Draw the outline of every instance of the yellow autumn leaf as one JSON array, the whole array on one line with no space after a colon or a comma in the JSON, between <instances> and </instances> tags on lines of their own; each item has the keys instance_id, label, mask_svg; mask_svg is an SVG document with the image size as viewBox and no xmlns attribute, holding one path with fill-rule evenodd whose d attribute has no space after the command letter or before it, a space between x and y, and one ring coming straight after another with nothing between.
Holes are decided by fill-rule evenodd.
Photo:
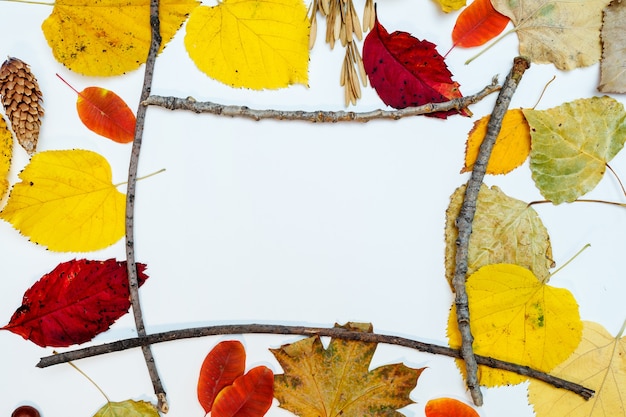
<instances>
[{"instance_id":1,"label":"yellow autumn leaf","mask_svg":"<svg viewBox=\"0 0 626 417\"><path fill-rule=\"evenodd\" d=\"M601 52L600 31L602 24L602 10L611 0L521 0L517 1L507 0L492 0L492 4L498 12L510 18L514 25L519 39L519 54L527 57L534 63L553 63L558 69L567 70L592 65L600 59Z\"/></svg>"},{"instance_id":2,"label":"yellow autumn leaf","mask_svg":"<svg viewBox=\"0 0 626 417\"><path fill-rule=\"evenodd\" d=\"M550 278L550 270L554 265L549 235L536 211L525 202L508 196L495 186L490 187L483 185L479 192L470 241L468 259L468 276L484 265L499 263L512 263L530 269L540 281L545 282ZM466 187L462 185L452 194L446 214L445 235L445 273L450 286L454 275L458 231L455 222L460 212Z\"/></svg>"},{"instance_id":3,"label":"yellow autumn leaf","mask_svg":"<svg viewBox=\"0 0 626 417\"><path fill-rule=\"evenodd\" d=\"M532 146L530 157L530 166L533 180L543 196L555 204L573 201L593 189L603 177L607 164L623 147L626 140L626 112L622 103L608 96L575 100L547 110L524 109L524 114L531 128Z\"/></svg>"},{"instance_id":4,"label":"yellow autumn leaf","mask_svg":"<svg viewBox=\"0 0 626 417\"><path fill-rule=\"evenodd\" d=\"M112 175L110 165L102 156L94 152L85 150L64 150L36 153L18 177L22 180L13 187L6 206L0 214L0 218L10 223L24 235L34 242L45 246L52 251L64 252L68 251L79 252L93 251L107 247L119 240L124 234L125 195L118 191L112 183Z\"/></svg>"},{"instance_id":5,"label":"yellow autumn leaf","mask_svg":"<svg viewBox=\"0 0 626 417\"><path fill-rule=\"evenodd\" d=\"M626 336L622 337L621 333L616 337L611 336L601 325L593 322L584 322L582 341L576 350L568 359L553 370L552 374L556 376L585 386L596 391L594 396L590 400L585 400L576 394L556 388L541 381L531 380L528 394L529 402L534 408L537 417L613 417L626 415Z\"/></svg>"},{"instance_id":6,"label":"yellow autumn leaf","mask_svg":"<svg viewBox=\"0 0 626 417\"><path fill-rule=\"evenodd\" d=\"M93 76L113 76L137 69L147 58L150 42L149 0L101 0L97 1L81 0L56 0L51 15L42 23L42 29L55 58L71 70L81 74ZM185 21L188 15L200 3L195 0L161 0L159 8L160 30L162 38L161 51Z\"/></svg>"},{"instance_id":7,"label":"yellow autumn leaf","mask_svg":"<svg viewBox=\"0 0 626 417\"><path fill-rule=\"evenodd\" d=\"M160 415L155 406L149 402L143 401L126 400L121 402L112 402L110 401L102 407L98 411L93 417L159 417Z\"/></svg>"},{"instance_id":8,"label":"yellow autumn leaf","mask_svg":"<svg viewBox=\"0 0 626 417\"><path fill-rule=\"evenodd\" d=\"M12 133L9 129L3 116L0 114L0 199L2 199L7 191L9 186L9 183L7 179L10 169L12 155L13 141Z\"/></svg>"},{"instance_id":9,"label":"yellow autumn leaf","mask_svg":"<svg viewBox=\"0 0 626 417\"><path fill-rule=\"evenodd\" d=\"M189 55L199 69L214 79L233 87L243 87L257 90L282 88L298 82L307 85L309 54L309 22L305 5L301 0L225 0L213 7L202 6L194 10L187 23L185 41L185 46Z\"/></svg>"},{"instance_id":10,"label":"yellow autumn leaf","mask_svg":"<svg viewBox=\"0 0 626 417\"><path fill-rule=\"evenodd\" d=\"M582 325L576 300L568 290L550 286L539 281L532 272L520 266L511 264L495 264L482 267L467 279L467 288L470 311L471 330L474 337L473 347L476 354L492 357L522 365L526 365L544 372L549 372L569 357L579 344L582 336ZM506 371L479 366L479 380L481 384L490 387L523 382L526 377ZM454 305L450 312L447 331L450 346L454 348L460 347L461 339L456 322L456 307ZM464 364L459 364L461 369L465 369Z\"/></svg>"},{"instance_id":11,"label":"yellow autumn leaf","mask_svg":"<svg viewBox=\"0 0 626 417\"><path fill-rule=\"evenodd\" d=\"M502 122L501 129L494 145L492 151L487 167L487 174L506 174L521 165L527 158L531 149L531 144L530 129L521 109L514 109L506 112ZM472 130L468 133L468 139L466 143L465 164L461 172L467 172L472 170L478 154L480 146L486 134L490 115L487 115L474 123Z\"/></svg>"},{"instance_id":12,"label":"yellow autumn leaf","mask_svg":"<svg viewBox=\"0 0 626 417\"><path fill-rule=\"evenodd\" d=\"M466 4L466 0L435 0L440 6L442 10L443 11L447 13L458 10L465 6Z\"/></svg>"}]
</instances>

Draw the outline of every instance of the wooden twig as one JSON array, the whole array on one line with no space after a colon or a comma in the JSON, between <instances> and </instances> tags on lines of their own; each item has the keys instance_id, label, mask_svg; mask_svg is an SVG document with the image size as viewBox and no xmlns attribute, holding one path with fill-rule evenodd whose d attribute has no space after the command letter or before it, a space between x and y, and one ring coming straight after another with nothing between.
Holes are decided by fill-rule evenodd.
<instances>
[{"instance_id":1,"label":"wooden twig","mask_svg":"<svg viewBox=\"0 0 626 417\"><path fill-rule=\"evenodd\" d=\"M525 58L517 57L514 61L513 66L500 91L488 124L486 134L480 147L479 152L466 188L464 199L459 215L456 220L456 226L458 230L458 236L456 243L455 271L453 281L458 326L462 339L461 353L466 366L467 386L476 405L481 406L483 402L477 375L478 367L477 357L473 353L473 338L470 327L470 319L468 299L465 284L468 266L469 243L479 190L480 190L494 143L501 129L502 121L515 91L525 71L531 65Z\"/></svg>"},{"instance_id":2,"label":"wooden twig","mask_svg":"<svg viewBox=\"0 0 626 417\"><path fill-rule=\"evenodd\" d=\"M138 280L134 246L134 204L136 193L136 186L139 158L147 108L140 104L136 116L136 126L129 167L127 186L126 209L126 251L127 267L131 302L137 333L140 337L147 336L142 316L138 287ZM150 15L151 41L146 64L140 102L146 99L150 94L156 57L161 44L160 25L158 16L159 6L159 0L150 0ZM157 407L163 413L168 413L168 405L165 392L158 373L150 345L142 345L142 350L157 400Z\"/></svg>"},{"instance_id":3,"label":"wooden twig","mask_svg":"<svg viewBox=\"0 0 626 417\"><path fill-rule=\"evenodd\" d=\"M475 94L440 103L431 103L421 106L389 111L385 110L377 110L366 112L327 111L291 111L266 109L262 110L253 109L243 106L226 105L210 102L199 102L192 98L165 97L153 95L142 101L143 105L153 105L172 110L185 110L197 113L207 113L224 116L249 118L258 121L263 119L294 120L308 121L318 123L355 122L366 122L376 119L386 119L395 120L407 117L455 109L460 110L468 107L500 89L495 77L491 83Z\"/></svg>"},{"instance_id":4,"label":"wooden twig","mask_svg":"<svg viewBox=\"0 0 626 417\"><path fill-rule=\"evenodd\" d=\"M297 335L310 336L314 335L366 342L382 343L401 346L428 353L443 355L455 358L462 358L460 351L444 346L416 341L398 336L350 331L339 327L329 328L260 324L243 324L241 325L229 325L202 327L177 330L154 334L142 337L125 339L110 343L98 345L43 357L36 366L41 368L95 356L158 343L185 339L228 334L258 334ZM487 357L476 355L476 359L479 364L509 371L540 380L559 388L565 389L575 393L587 400L594 396L594 391L578 384L558 378L531 368Z\"/></svg>"}]
</instances>

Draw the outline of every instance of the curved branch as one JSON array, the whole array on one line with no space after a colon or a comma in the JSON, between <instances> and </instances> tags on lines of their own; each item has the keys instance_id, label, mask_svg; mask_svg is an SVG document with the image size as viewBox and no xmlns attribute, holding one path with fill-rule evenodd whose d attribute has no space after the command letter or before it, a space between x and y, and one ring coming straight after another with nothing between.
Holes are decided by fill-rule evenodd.
<instances>
[{"instance_id":1,"label":"curved branch","mask_svg":"<svg viewBox=\"0 0 626 417\"><path fill-rule=\"evenodd\" d=\"M468 266L469 243L479 190L480 190L494 143L501 129L502 121L510 103L512 97L525 71L531 64L524 58L517 57L514 61L513 66L505 81L496 101L493 112L488 123L486 135L481 144L478 155L466 188L464 199L459 215L456 220L458 231L455 268L453 283L458 326L462 339L461 353L466 365L467 385L475 404L479 407L483 402L477 375L478 361L473 352L473 337L471 333L468 299L465 284Z\"/></svg>"},{"instance_id":2,"label":"curved branch","mask_svg":"<svg viewBox=\"0 0 626 417\"><path fill-rule=\"evenodd\" d=\"M460 351L444 346L422 342L402 337L389 335L351 331L339 327L327 328L262 324L244 324L240 325L227 325L203 327L184 329L152 334L147 336L125 339L114 342L61 353L41 358L36 367L43 368L67 362L95 356L158 343L193 338L219 335L240 334L270 334L281 335L324 336L364 342L382 343L410 348L418 351L458 358L462 358ZM540 380L559 388L565 389L575 393L587 400L594 396L594 391L578 384L558 378L531 368L492 358L476 355L476 359L479 364L509 371Z\"/></svg>"},{"instance_id":3,"label":"curved branch","mask_svg":"<svg viewBox=\"0 0 626 417\"><path fill-rule=\"evenodd\" d=\"M224 116L249 118L258 121L264 119L291 120L300 120L318 123L355 122L366 122L377 119L386 119L395 120L407 117L455 109L460 110L479 101L500 89L495 76L492 83L473 95L463 97L440 103L431 103L420 106L391 111L377 110L366 112L324 111L306 111L262 110L252 109L245 106L224 105L211 102L199 102L192 98L165 97L153 95L142 101L144 106L153 105L172 110L185 110L197 113L207 113Z\"/></svg>"}]
</instances>

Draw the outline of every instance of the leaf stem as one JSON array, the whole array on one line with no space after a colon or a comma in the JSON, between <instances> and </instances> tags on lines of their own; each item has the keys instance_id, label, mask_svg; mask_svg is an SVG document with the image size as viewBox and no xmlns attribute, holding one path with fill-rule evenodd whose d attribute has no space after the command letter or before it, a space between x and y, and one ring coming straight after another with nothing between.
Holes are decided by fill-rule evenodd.
<instances>
[{"instance_id":1,"label":"leaf stem","mask_svg":"<svg viewBox=\"0 0 626 417\"><path fill-rule=\"evenodd\" d=\"M501 129L502 121L511 101L513 95L525 71L530 65L529 61L521 57L517 57L514 61L512 68L505 80L497 98L494 108L487 126L487 131L479 149L478 155L465 191L464 200L457 218L456 223L458 230L454 277L452 281L455 293L455 301L457 316L457 325L462 338L461 353L466 365L467 385L475 405L481 406L483 401L477 374L478 368L476 357L473 351L473 338L470 327L470 319L468 297L465 285L468 267L469 245L478 196L495 141Z\"/></svg>"},{"instance_id":2,"label":"leaf stem","mask_svg":"<svg viewBox=\"0 0 626 417\"><path fill-rule=\"evenodd\" d=\"M166 171L166 170L167 169L163 168L159 170L146 175L141 177L137 177L136 180L136 181L140 181L151 177ZM125 181L117 184L112 185L115 187L116 187L127 184L129 182Z\"/></svg>"},{"instance_id":3,"label":"leaf stem","mask_svg":"<svg viewBox=\"0 0 626 417\"><path fill-rule=\"evenodd\" d=\"M27 4L44 5L49 6L53 6L56 4L53 2L51 3L39 1L38 1L18 0L0 0L1 1L7 2L22 3Z\"/></svg>"},{"instance_id":4,"label":"leaf stem","mask_svg":"<svg viewBox=\"0 0 626 417\"><path fill-rule=\"evenodd\" d=\"M71 361L66 362L71 366L88 380L91 384L95 386L98 391L102 394L108 403L110 403L111 402L109 398L106 394L100 387L99 385L94 382L91 378Z\"/></svg>"},{"instance_id":5,"label":"leaf stem","mask_svg":"<svg viewBox=\"0 0 626 417\"><path fill-rule=\"evenodd\" d=\"M615 177L617 180L619 184L624 195L626 196L626 190L620 178L617 174L607 162L606 165L607 167Z\"/></svg>"},{"instance_id":6,"label":"leaf stem","mask_svg":"<svg viewBox=\"0 0 626 417\"><path fill-rule=\"evenodd\" d=\"M140 104L137 111L135 132L129 165L126 204L126 252L130 297L138 336L145 337L146 332L141 310L137 268L135 259L134 238L134 204L136 192L137 173L146 115L146 107ZM140 102L146 99L150 93L156 58L162 39L160 33L159 8L159 0L150 0L150 15L151 41L145 68L144 79L140 98ZM163 413L167 413L169 408L165 392L158 373L150 345L143 345L142 350L144 358L158 403L157 407Z\"/></svg>"},{"instance_id":7,"label":"leaf stem","mask_svg":"<svg viewBox=\"0 0 626 417\"><path fill-rule=\"evenodd\" d=\"M623 334L626 329L626 320L624 320L624 321L621 328L616 336L616 340L617 339L621 338Z\"/></svg>"},{"instance_id":8,"label":"leaf stem","mask_svg":"<svg viewBox=\"0 0 626 417\"><path fill-rule=\"evenodd\" d=\"M493 42L483 49L477 54L472 57L466 61L465 60L465 65L468 65L473 61L489 50L492 47L498 43L505 37L510 34L516 32L516 28L513 28L501 35L495 40Z\"/></svg>"},{"instance_id":9,"label":"leaf stem","mask_svg":"<svg viewBox=\"0 0 626 417\"><path fill-rule=\"evenodd\" d=\"M283 335L322 336L372 343L382 343L406 347L418 351L461 359L461 354L459 350L444 346L422 342L398 336L347 330L340 327L328 328L263 324L241 324L199 327L175 330L151 334L147 336L120 340L113 342L79 349L41 358L36 367L43 368L74 360L135 348L142 346L171 341L220 335L265 334ZM594 396L594 391L578 384L562 379L528 367L488 357L477 355L476 359L479 364L490 367L509 371L540 380L562 389L566 389L577 394L586 400Z\"/></svg>"},{"instance_id":10,"label":"leaf stem","mask_svg":"<svg viewBox=\"0 0 626 417\"><path fill-rule=\"evenodd\" d=\"M557 273L567 266L570 263L577 257L585 250L590 247L592 245L588 243L584 246L566 262L565 263L550 274L550 279Z\"/></svg>"}]
</instances>

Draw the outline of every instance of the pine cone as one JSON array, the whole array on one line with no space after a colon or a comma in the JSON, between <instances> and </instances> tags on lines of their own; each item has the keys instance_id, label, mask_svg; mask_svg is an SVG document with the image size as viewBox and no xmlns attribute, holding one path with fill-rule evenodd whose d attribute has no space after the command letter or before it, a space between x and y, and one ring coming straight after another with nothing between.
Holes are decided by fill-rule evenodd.
<instances>
[{"instance_id":1,"label":"pine cone","mask_svg":"<svg viewBox=\"0 0 626 417\"><path fill-rule=\"evenodd\" d=\"M0 95L7 116L10 120L12 128L20 145L30 154L34 153L36 149L42 117L44 113L42 105L42 95L37 82L28 65L17 58L9 57L0 68Z\"/></svg>"}]
</instances>

